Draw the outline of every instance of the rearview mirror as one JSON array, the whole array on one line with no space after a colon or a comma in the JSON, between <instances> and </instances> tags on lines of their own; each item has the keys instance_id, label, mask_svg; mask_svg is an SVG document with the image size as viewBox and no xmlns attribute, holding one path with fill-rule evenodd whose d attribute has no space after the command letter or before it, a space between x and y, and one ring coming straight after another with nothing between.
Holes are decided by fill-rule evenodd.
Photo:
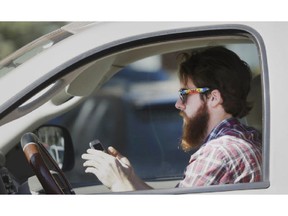
<instances>
[{"instance_id":1,"label":"rearview mirror","mask_svg":"<svg viewBox=\"0 0 288 216\"><path fill-rule=\"evenodd\" d=\"M34 132L38 137L54 160L63 171L68 171L72 169L74 165L74 150L72 140L70 134L66 128L54 125L45 125L40 127Z\"/></svg>"}]
</instances>

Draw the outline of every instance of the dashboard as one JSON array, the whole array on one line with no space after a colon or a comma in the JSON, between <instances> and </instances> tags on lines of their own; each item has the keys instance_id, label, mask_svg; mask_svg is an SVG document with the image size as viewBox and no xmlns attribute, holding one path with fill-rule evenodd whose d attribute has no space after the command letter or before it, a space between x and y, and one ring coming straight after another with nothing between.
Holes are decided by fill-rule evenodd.
<instances>
[{"instance_id":1,"label":"dashboard","mask_svg":"<svg viewBox=\"0 0 288 216\"><path fill-rule=\"evenodd\" d=\"M14 194L18 193L18 189L19 185L13 176L6 167L1 167L0 170L0 194Z\"/></svg>"}]
</instances>

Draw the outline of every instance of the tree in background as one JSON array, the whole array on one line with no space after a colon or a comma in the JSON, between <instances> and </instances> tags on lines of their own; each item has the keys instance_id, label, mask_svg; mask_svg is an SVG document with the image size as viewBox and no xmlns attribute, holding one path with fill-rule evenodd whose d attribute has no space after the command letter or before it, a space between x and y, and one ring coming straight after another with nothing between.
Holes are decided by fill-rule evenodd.
<instances>
[{"instance_id":1,"label":"tree in background","mask_svg":"<svg viewBox=\"0 0 288 216\"><path fill-rule=\"evenodd\" d=\"M18 49L41 36L50 32L57 29L66 24L65 22L0 22L0 60L4 58Z\"/></svg>"}]
</instances>

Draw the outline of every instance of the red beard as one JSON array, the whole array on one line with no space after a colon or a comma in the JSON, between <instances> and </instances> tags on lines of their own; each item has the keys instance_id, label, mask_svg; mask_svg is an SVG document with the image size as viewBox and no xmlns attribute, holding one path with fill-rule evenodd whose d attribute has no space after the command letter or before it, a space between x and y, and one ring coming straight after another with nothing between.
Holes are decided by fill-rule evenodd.
<instances>
[{"instance_id":1,"label":"red beard","mask_svg":"<svg viewBox=\"0 0 288 216\"><path fill-rule=\"evenodd\" d=\"M204 141L206 137L207 133L209 117L209 115L206 102L205 104L204 102L199 108L196 113L192 118L190 118L182 111L181 110L180 114L184 119L183 132L181 142L181 146L182 150L186 152L191 150L192 149L200 146Z\"/></svg>"}]
</instances>

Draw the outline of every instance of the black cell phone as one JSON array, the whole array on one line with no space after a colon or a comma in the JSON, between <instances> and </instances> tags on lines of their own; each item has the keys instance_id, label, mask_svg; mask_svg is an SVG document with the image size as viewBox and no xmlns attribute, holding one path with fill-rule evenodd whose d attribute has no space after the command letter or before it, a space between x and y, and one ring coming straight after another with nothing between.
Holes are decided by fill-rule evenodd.
<instances>
[{"instance_id":1,"label":"black cell phone","mask_svg":"<svg viewBox=\"0 0 288 216\"><path fill-rule=\"evenodd\" d=\"M92 141L89 143L90 148L97 150L104 151L105 151L105 150L101 142L99 141L101 140L96 139Z\"/></svg>"}]
</instances>

